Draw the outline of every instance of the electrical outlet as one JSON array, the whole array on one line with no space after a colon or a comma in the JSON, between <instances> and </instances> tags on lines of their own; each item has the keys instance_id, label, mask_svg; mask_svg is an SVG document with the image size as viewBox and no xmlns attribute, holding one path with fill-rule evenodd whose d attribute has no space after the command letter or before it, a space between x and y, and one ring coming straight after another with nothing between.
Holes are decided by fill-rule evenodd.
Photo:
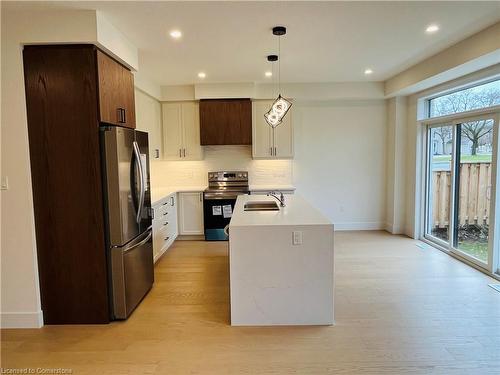
<instances>
[{"instance_id":1,"label":"electrical outlet","mask_svg":"<svg viewBox=\"0 0 500 375\"><path fill-rule=\"evenodd\" d=\"M302 231L293 231L293 239L292 241L293 245L301 245L302 243Z\"/></svg>"},{"instance_id":2,"label":"electrical outlet","mask_svg":"<svg viewBox=\"0 0 500 375\"><path fill-rule=\"evenodd\" d=\"M8 178L7 176L2 176L1 180L0 189L1 190L8 190L9 187Z\"/></svg>"}]
</instances>

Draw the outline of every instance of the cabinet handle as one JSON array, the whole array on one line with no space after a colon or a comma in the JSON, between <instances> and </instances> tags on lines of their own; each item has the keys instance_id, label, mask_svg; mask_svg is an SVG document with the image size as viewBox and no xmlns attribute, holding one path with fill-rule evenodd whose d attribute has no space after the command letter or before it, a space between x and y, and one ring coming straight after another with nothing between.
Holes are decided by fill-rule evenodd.
<instances>
[{"instance_id":1,"label":"cabinet handle","mask_svg":"<svg viewBox=\"0 0 500 375\"><path fill-rule=\"evenodd\" d=\"M167 220L164 224L164 226L169 224L169 222Z\"/></svg>"},{"instance_id":2,"label":"cabinet handle","mask_svg":"<svg viewBox=\"0 0 500 375\"><path fill-rule=\"evenodd\" d=\"M201 203L202 201L202 193L199 193L199 197Z\"/></svg>"},{"instance_id":3,"label":"cabinet handle","mask_svg":"<svg viewBox=\"0 0 500 375\"><path fill-rule=\"evenodd\" d=\"M126 123L126 110L122 108L123 114L123 123Z\"/></svg>"},{"instance_id":4,"label":"cabinet handle","mask_svg":"<svg viewBox=\"0 0 500 375\"><path fill-rule=\"evenodd\" d=\"M274 148L270 147L270 154L272 157L273 153L273 149Z\"/></svg>"},{"instance_id":5,"label":"cabinet handle","mask_svg":"<svg viewBox=\"0 0 500 375\"><path fill-rule=\"evenodd\" d=\"M182 157L181 150L180 148L179 151L179 157Z\"/></svg>"},{"instance_id":6,"label":"cabinet handle","mask_svg":"<svg viewBox=\"0 0 500 375\"><path fill-rule=\"evenodd\" d=\"M170 237L168 236L163 240L168 241Z\"/></svg>"},{"instance_id":7,"label":"cabinet handle","mask_svg":"<svg viewBox=\"0 0 500 375\"><path fill-rule=\"evenodd\" d=\"M155 149L155 158L157 158L158 160L159 156L159 149Z\"/></svg>"},{"instance_id":8,"label":"cabinet handle","mask_svg":"<svg viewBox=\"0 0 500 375\"><path fill-rule=\"evenodd\" d=\"M274 156L276 156L277 152L276 151L276 147L274 147Z\"/></svg>"},{"instance_id":9,"label":"cabinet handle","mask_svg":"<svg viewBox=\"0 0 500 375\"><path fill-rule=\"evenodd\" d=\"M118 122L121 123L126 123L126 119L125 110L126 109L120 108L117 109L118 113Z\"/></svg>"},{"instance_id":10,"label":"cabinet handle","mask_svg":"<svg viewBox=\"0 0 500 375\"><path fill-rule=\"evenodd\" d=\"M165 216L169 213L167 212L165 212L163 215L164 216Z\"/></svg>"},{"instance_id":11,"label":"cabinet handle","mask_svg":"<svg viewBox=\"0 0 500 375\"><path fill-rule=\"evenodd\" d=\"M186 151L187 150L183 149L183 156L186 157Z\"/></svg>"},{"instance_id":12,"label":"cabinet handle","mask_svg":"<svg viewBox=\"0 0 500 375\"><path fill-rule=\"evenodd\" d=\"M170 197L171 201L171 206L174 206L175 204L175 202L174 197Z\"/></svg>"}]
</instances>

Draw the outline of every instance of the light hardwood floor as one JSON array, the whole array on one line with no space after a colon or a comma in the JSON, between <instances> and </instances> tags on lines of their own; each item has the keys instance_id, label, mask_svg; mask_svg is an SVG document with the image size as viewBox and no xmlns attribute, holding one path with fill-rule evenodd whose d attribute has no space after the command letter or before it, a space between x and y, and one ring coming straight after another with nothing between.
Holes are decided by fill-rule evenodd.
<instances>
[{"instance_id":1,"label":"light hardwood floor","mask_svg":"<svg viewBox=\"0 0 500 375\"><path fill-rule=\"evenodd\" d=\"M500 294L486 285L494 280L437 250L418 248L414 240L381 232L336 232L336 292L335 303L336 325L331 327L280 327L254 328L229 326L227 243L177 241L156 266L154 288L128 321L102 326L47 326L39 330L2 330L2 367L72 368L75 374L364 374L500 374Z\"/></svg>"}]
</instances>

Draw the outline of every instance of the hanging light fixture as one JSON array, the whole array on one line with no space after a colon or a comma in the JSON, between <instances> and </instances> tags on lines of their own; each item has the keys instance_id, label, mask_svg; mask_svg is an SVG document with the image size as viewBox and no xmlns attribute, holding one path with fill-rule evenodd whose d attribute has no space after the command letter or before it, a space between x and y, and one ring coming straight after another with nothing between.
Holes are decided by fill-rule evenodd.
<instances>
[{"instance_id":1,"label":"hanging light fixture","mask_svg":"<svg viewBox=\"0 0 500 375\"><path fill-rule=\"evenodd\" d=\"M282 122L277 113L273 111L272 106L271 108L268 112L264 114L264 117L267 123L274 128L275 127L277 126ZM272 66L272 71L274 74L274 63L279 60L278 59L278 55L268 55L267 58L268 61L271 62Z\"/></svg>"},{"instance_id":2,"label":"hanging light fixture","mask_svg":"<svg viewBox=\"0 0 500 375\"><path fill-rule=\"evenodd\" d=\"M267 57L268 61L273 62L278 61L278 96L271 106L269 110L264 116L266 121L270 126L274 128L280 124L290 108L292 104L289 100L286 99L281 96L281 73L279 56L280 54L280 40L281 36L286 34L286 28L283 26L277 26L272 29L273 35L278 36L278 55L270 55Z\"/></svg>"}]
</instances>

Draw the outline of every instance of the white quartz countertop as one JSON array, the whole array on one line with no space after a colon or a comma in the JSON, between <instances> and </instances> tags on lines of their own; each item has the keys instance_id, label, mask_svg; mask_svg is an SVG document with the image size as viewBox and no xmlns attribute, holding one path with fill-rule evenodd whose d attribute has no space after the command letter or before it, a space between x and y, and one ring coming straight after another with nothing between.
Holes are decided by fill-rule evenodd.
<instances>
[{"instance_id":1,"label":"white quartz countertop","mask_svg":"<svg viewBox=\"0 0 500 375\"><path fill-rule=\"evenodd\" d=\"M151 187L151 204L153 205L162 199L169 195L173 193L184 192L203 192L209 185L192 185L190 186L173 186ZM250 185L249 188L250 191L261 191L265 192L270 191L294 191L295 187L292 185Z\"/></svg>"},{"instance_id":2,"label":"white quartz countertop","mask_svg":"<svg viewBox=\"0 0 500 375\"><path fill-rule=\"evenodd\" d=\"M203 192L207 187L207 185L195 185L191 186L180 186L158 187L151 187L151 204L153 205L165 197L173 193L184 192Z\"/></svg>"},{"instance_id":3,"label":"white quartz countertop","mask_svg":"<svg viewBox=\"0 0 500 375\"><path fill-rule=\"evenodd\" d=\"M279 204L279 202L273 198L265 195L242 195L238 196L229 227L264 226L312 225L333 225L330 220L325 217L322 213L313 207L301 197L296 195L285 195L285 207L280 207L280 211L244 211L244 206L246 202L253 201L266 201L273 200Z\"/></svg>"},{"instance_id":4,"label":"white quartz countertop","mask_svg":"<svg viewBox=\"0 0 500 375\"><path fill-rule=\"evenodd\" d=\"M291 185L256 185L252 184L248 187L250 191L293 191L296 189L295 186Z\"/></svg>"}]
</instances>

